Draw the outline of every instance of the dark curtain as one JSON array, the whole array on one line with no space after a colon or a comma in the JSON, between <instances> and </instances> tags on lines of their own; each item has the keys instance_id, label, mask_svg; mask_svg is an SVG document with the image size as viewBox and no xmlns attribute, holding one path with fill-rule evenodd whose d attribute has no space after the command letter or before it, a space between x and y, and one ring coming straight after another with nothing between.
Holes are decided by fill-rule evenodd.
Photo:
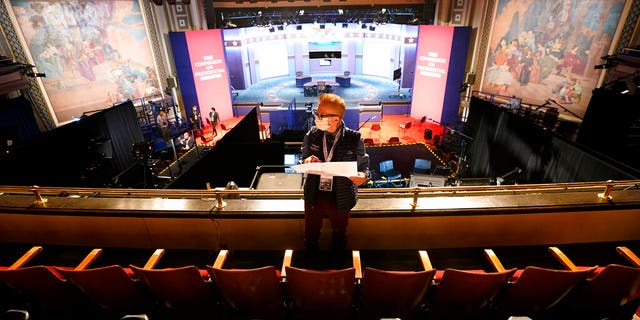
<instances>
[{"instance_id":1,"label":"dark curtain","mask_svg":"<svg viewBox=\"0 0 640 320\"><path fill-rule=\"evenodd\" d=\"M218 141L215 146L200 159L189 170L178 177L167 187L174 189L203 189L208 182L212 187L219 186L224 186L230 181L234 181L239 187L249 187L259 165L266 165L283 164L284 156L282 146L260 143L260 139L256 107L237 124Z\"/></svg>"},{"instance_id":2,"label":"dark curtain","mask_svg":"<svg viewBox=\"0 0 640 320\"><path fill-rule=\"evenodd\" d=\"M30 102L23 96L20 96L15 98L0 102L0 139L2 140L0 143L0 149L9 138L14 144L26 141L32 137L38 135L39 131L37 125Z\"/></svg>"},{"instance_id":3,"label":"dark curtain","mask_svg":"<svg viewBox=\"0 0 640 320\"><path fill-rule=\"evenodd\" d=\"M112 160L114 168L119 172L123 171L131 165L135 161L133 153L133 145L144 141L143 135L137 120L135 108L131 102L125 102L106 111L104 115L104 120L113 151L113 158Z\"/></svg>"},{"instance_id":4,"label":"dark curtain","mask_svg":"<svg viewBox=\"0 0 640 320\"><path fill-rule=\"evenodd\" d=\"M465 129L473 138L469 151L471 174L474 178L483 177L496 178L519 168L523 171L518 176L518 183L552 183L630 179L637 179L638 172L603 155L595 153L521 117L520 117L479 98L472 97L471 108Z\"/></svg>"},{"instance_id":5,"label":"dark curtain","mask_svg":"<svg viewBox=\"0 0 640 320\"><path fill-rule=\"evenodd\" d=\"M135 161L132 154L132 143L143 140L141 131L137 123L135 111L132 102L128 102L80 119L34 137L27 142L18 144L0 155L0 164L5 170L0 176L0 184L13 185L72 186L104 187L109 185L112 178Z\"/></svg>"}]
</instances>

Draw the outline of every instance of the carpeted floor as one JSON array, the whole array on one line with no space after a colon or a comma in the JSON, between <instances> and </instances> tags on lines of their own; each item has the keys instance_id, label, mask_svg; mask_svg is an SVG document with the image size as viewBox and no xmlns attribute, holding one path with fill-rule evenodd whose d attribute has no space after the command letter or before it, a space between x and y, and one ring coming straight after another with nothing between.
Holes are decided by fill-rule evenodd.
<instances>
[{"instance_id":1,"label":"carpeted floor","mask_svg":"<svg viewBox=\"0 0 640 320\"><path fill-rule=\"evenodd\" d=\"M399 92L403 94L398 96L398 82L389 79L373 76L351 75L350 87L334 87L334 92L344 98L348 107L355 107L362 103L366 103L384 101L411 101L411 96L410 89L406 88L402 88ZM312 96L305 96L303 89L296 87L295 77L280 77L261 81L244 90L236 90L237 96L234 97L234 103L260 102L269 103L279 103L288 102L295 99L297 103L316 102L318 97ZM335 82L335 75L319 74L311 76L314 81L322 80Z\"/></svg>"}]
</instances>

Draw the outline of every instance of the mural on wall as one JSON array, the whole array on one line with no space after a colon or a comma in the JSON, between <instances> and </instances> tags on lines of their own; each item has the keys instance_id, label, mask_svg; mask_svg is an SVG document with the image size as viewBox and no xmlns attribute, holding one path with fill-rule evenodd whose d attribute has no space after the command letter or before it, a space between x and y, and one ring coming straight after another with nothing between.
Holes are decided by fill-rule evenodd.
<instances>
[{"instance_id":1,"label":"mural on wall","mask_svg":"<svg viewBox=\"0 0 640 320\"><path fill-rule=\"evenodd\" d=\"M160 93L160 88L141 10L138 2L129 0L29 1L12 0L11 4L38 72L45 73L46 77L42 78L46 93L51 103L56 122L60 124L81 116L85 113L110 107L116 103Z\"/></svg>"},{"instance_id":2,"label":"mural on wall","mask_svg":"<svg viewBox=\"0 0 640 320\"><path fill-rule=\"evenodd\" d=\"M601 63L601 57L607 55L626 0L498 0L494 16L493 29L490 40L481 91L491 93L522 98L527 104L542 105L547 99L551 99L580 117L584 115L594 88L602 71L593 67Z\"/></svg>"}]
</instances>

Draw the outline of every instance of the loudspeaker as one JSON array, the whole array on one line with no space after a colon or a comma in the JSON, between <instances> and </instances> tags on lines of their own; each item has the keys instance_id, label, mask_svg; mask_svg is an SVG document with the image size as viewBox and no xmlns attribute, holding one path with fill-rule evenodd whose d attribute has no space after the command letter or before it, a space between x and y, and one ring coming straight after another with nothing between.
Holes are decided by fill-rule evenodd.
<instances>
[{"instance_id":1,"label":"loudspeaker","mask_svg":"<svg viewBox=\"0 0 640 320\"><path fill-rule=\"evenodd\" d=\"M467 73L466 77L466 81L465 82L469 85L473 85L475 82L475 73Z\"/></svg>"},{"instance_id":2,"label":"loudspeaker","mask_svg":"<svg viewBox=\"0 0 640 320\"><path fill-rule=\"evenodd\" d=\"M425 140L429 140L432 139L432 130L430 129L425 129L424 132L424 138Z\"/></svg>"},{"instance_id":3,"label":"loudspeaker","mask_svg":"<svg viewBox=\"0 0 640 320\"><path fill-rule=\"evenodd\" d=\"M542 122L545 128L552 129L555 127L559 117L559 112L557 108L548 108L545 112L543 116Z\"/></svg>"},{"instance_id":4,"label":"loudspeaker","mask_svg":"<svg viewBox=\"0 0 640 320\"><path fill-rule=\"evenodd\" d=\"M171 88L177 87L176 77L168 77L166 82L168 87Z\"/></svg>"}]
</instances>

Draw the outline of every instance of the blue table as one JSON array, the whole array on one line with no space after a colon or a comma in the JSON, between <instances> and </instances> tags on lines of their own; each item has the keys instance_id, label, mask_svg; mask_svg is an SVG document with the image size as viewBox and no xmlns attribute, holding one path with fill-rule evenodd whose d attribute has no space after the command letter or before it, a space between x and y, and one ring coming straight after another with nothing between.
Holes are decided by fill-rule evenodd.
<instances>
[{"instance_id":1,"label":"blue table","mask_svg":"<svg viewBox=\"0 0 640 320\"><path fill-rule=\"evenodd\" d=\"M342 87L350 87L350 76L338 75L335 76L335 81Z\"/></svg>"},{"instance_id":2,"label":"blue table","mask_svg":"<svg viewBox=\"0 0 640 320\"><path fill-rule=\"evenodd\" d=\"M310 76L306 76L302 75L304 76L296 76L296 87L300 88L303 87L304 84L312 81L312 77Z\"/></svg>"}]
</instances>

